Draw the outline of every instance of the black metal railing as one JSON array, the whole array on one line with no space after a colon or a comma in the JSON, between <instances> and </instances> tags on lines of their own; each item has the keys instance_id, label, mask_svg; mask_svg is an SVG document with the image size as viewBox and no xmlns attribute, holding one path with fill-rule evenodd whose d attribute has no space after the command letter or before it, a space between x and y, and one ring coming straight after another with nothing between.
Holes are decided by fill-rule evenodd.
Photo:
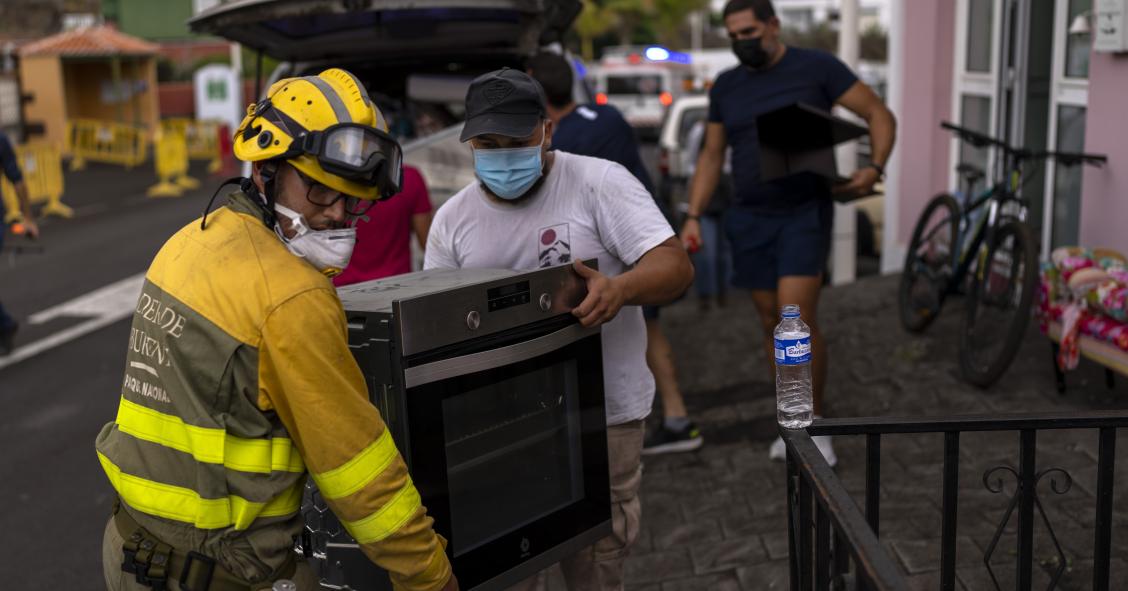
<instances>
[{"instance_id":1,"label":"black metal railing","mask_svg":"<svg viewBox=\"0 0 1128 591\"><path fill-rule=\"evenodd\" d=\"M907 589L905 577L878 538L879 531L882 436L896 434L942 433L944 437L941 506L940 590L956 590L956 548L961 432L1019 432L1019 456L1017 468L1007 465L992 467L983 474L983 484L991 493L1003 493L1002 476L1014 476L1016 489L982 559L996 588L1000 588L991 561L1007 524L1016 513L1015 589L1032 589L1034 533L1037 512L1059 556L1048 589L1054 589L1068 563L1038 494L1038 483L1048 477L1052 493L1065 494L1072 487L1072 476L1060 467L1037 470L1037 433L1044 430L1091 429L1099 432L1093 553L1092 588L1096 591L1109 591L1109 579L1116 428L1128 427L1128 414L1121 410L1070 414L1038 413L1033 414L957 416L946 418L871 418L818 420L805 430L780 430L788 449L788 500L791 588L800 591L850 588L882 590ZM811 436L865 435L866 441L864 515L815 446Z\"/></svg>"}]
</instances>

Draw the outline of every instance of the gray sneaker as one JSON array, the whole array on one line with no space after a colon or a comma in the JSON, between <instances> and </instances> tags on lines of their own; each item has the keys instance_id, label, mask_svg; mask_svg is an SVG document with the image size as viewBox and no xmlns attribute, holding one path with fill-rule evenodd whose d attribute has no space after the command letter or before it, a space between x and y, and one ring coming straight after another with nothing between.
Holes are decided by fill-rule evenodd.
<instances>
[{"instance_id":1,"label":"gray sneaker","mask_svg":"<svg viewBox=\"0 0 1128 591\"><path fill-rule=\"evenodd\" d=\"M642 455L654 455L658 454L693 451L701 447L703 443L703 439L698 428L693 423L689 423L684 430L676 431L668 428L663 424L649 434L645 439L642 451Z\"/></svg>"}]
</instances>

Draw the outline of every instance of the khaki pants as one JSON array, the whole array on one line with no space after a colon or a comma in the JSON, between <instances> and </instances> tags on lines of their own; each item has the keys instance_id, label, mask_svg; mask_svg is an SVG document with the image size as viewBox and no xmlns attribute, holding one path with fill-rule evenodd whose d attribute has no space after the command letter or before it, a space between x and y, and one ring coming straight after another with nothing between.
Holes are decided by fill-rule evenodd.
<instances>
[{"instance_id":1,"label":"khaki pants","mask_svg":"<svg viewBox=\"0 0 1128 591\"><path fill-rule=\"evenodd\" d=\"M116 524L111 516L104 533L103 550L103 567L107 591L150 591L149 587L137 583L135 575L123 572L121 566L123 559L123 553L122 548L123 540L117 529ZM298 560L297 569L292 580L296 583L298 591L319 591L318 583L315 575L307 562L303 560ZM166 587L170 591L182 591L178 581L169 580ZM254 591L270 591L274 582L269 581L264 583Z\"/></svg>"},{"instance_id":2,"label":"khaki pants","mask_svg":"<svg viewBox=\"0 0 1128 591\"><path fill-rule=\"evenodd\" d=\"M641 452L645 430L644 422L640 420L608 427L608 440L612 533L594 544L561 561L560 566L569 589L575 591L621 591L624 587L623 577L624 563L631 547L640 535L641 505L638 493L641 482ZM546 574L542 572L512 587L510 591L543 591L546 587Z\"/></svg>"}]
</instances>

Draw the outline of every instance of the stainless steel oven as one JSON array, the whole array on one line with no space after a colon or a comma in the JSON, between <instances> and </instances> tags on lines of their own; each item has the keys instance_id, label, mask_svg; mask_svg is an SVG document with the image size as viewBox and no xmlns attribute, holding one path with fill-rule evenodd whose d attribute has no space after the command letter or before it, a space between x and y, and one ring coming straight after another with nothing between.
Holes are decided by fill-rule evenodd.
<instances>
[{"instance_id":1,"label":"stainless steel oven","mask_svg":"<svg viewBox=\"0 0 1128 591\"><path fill-rule=\"evenodd\" d=\"M350 346L367 380L371 397L389 426L438 532L450 542L447 549L462 589L499 589L513 584L610 533L610 510L600 331L581 327L569 312L587 294L583 282L568 265L528 273L482 270L426 271L339 289L349 325ZM324 588L365 591L391 589L386 573L369 563L310 486L305 506L307 530L302 549L315 559Z\"/></svg>"}]
</instances>

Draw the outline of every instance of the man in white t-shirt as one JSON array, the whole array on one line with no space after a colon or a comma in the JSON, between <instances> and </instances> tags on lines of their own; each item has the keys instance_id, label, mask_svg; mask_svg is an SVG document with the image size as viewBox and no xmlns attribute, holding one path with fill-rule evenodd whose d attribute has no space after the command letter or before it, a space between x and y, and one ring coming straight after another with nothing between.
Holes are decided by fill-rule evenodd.
<instances>
[{"instance_id":1,"label":"man in white t-shirt","mask_svg":"<svg viewBox=\"0 0 1128 591\"><path fill-rule=\"evenodd\" d=\"M531 78L518 70L504 69L480 76L471 83L466 100L467 121L460 138L472 146L478 182L467 186L440 208L433 223L426 250L424 268L502 268L525 270L569 263L587 280L588 297L572 312L585 327L603 324L602 333L612 508L613 534L561 563L570 590L623 589L623 560L639 533L640 511L641 451L645 417L650 413L655 383L646 363L646 333L640 305L665 304L679 296L692 283L693 271L687 255L644 186L622 166L609 161L549 150L553 125L546 115L544 90ZM586 267L580 260L598 259L599 271Z\"/></svg>"}]
</instances>

